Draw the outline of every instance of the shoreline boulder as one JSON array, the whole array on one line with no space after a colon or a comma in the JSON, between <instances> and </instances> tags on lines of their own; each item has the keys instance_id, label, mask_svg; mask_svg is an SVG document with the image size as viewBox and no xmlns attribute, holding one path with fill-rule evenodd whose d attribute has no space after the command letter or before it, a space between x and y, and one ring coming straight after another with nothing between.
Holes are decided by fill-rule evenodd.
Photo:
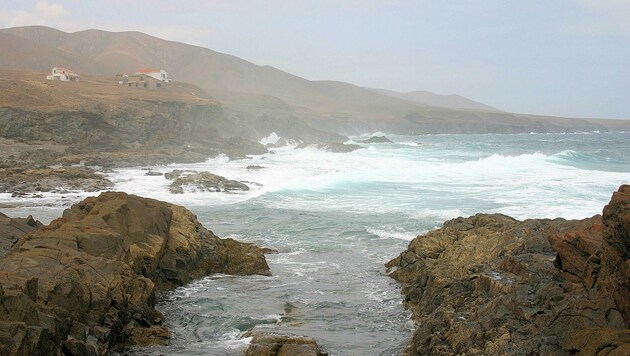
<instances>
[{"instance_id":1,"label":"shoreline boulder","mask_svg":"<svg viewBox=\"0 0 630 356\"><path fill-rule=\"evenodd\" d=\"M62 217L20 239L0 262L0 309L7 311L0 314L0 354L13 355L19 354L42 355L63 353L67 355L90 355L103 354L110 350L122 350L127 345L168 344L168 330L163 324L163 316L154 309L156 291L169 289L212 273L243 275L252 274L270 275L262 249L250 244L242 243L230 239L222 240L201 225L193 213L182 207L151 199L115 192L107 192L95 197L90 197L66 210Z\"/></svg>"},{"instance_id":2,"label":"shoreline boulder","mask_svg":"<svg viewBox=\"0 0 630 356\"><path fill-rule=\"evenodd\" d=\"M244 356L323 356L328 356L327 352L322 351L316 341L312 338L305 336L286 334L282 334L267 332L249 332L243 337L252 337L249 347L245 351Z\"/></svg>"},{"instance_id":3,"label":"shoreline boulder","mask_svg":"<svg viewBox=\"0 0 630 356\"><path fill-rule=\"evenodd\" d=\"M381 136L375 135L377 136L373 136L367 139L362 140L358 140L355 142L368 144L377 143L392 143L392 141L385 136Z\"/></svg>"},{"instance_id":4,"label":"shoreline boulder","mask_svg":"<svg viewBox=\"0 0 630 356\"><path fill-rule=\"evenodd\" d=\"M175 176L176 171L172 171L168 178L172 176L174 180L171 184L169 189L172 194L182 194L184 190L183 187L190 186L201 191L218 192L241 191L248 191L249 187L244 183L237 181L228 179L224 177L207 172L192 173L190 174L184 175L180 173Z\"/></svg>"}]
</instances>

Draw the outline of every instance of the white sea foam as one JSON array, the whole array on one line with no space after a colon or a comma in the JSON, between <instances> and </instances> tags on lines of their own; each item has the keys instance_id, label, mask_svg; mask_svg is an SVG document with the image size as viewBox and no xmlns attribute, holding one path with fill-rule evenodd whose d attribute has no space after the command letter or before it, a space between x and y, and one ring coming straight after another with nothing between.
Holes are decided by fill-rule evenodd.
<instances>
[{"instance_id":1,"label":"white sea foam","mask_svg":"<svg viewBox=\"0 0 630 356\"><path fill-rule=\"evenodd\" d=\"M375 235L379 236L380 238L389 239L393 238L402 240L409 241L413 240L417 235L416 233L409 232L399 227L394 226L390 225L386 225L378 227L370 227L366 228L366 232Z\"/></svg>"},{"instance_id":2,"label":"white sea foam","mask_svg":"<svg viewBox=\"0 0 630 356\"><path fill-rule=\"evenodd\" d=\"M149 168L164 173L177 169L196 171L209 171L227 178L246 182L251 189L246 192L224 193L185 191L183 195L169 193L170 181L161 176L145 176L146 171L139 168L119 169L107 175L115 184L115 189L190 206L201 206L231 204L262 197L261 202L272 208L287 208L315 211L343 210L359 213L382 213L405 214L411 217L432 216L439 218L450 218L482 211L495 211L514 214L521 218L539 216L584 217L598 212L617 186L630 180L630 173L588 170L564 164L564 160L576 158L579 153L568 148L555 154L531 153L514 155L490 154L463 149L453 150L448 144L433 137L430 150L423 146L413 147L409 137L391 136L401 144L375 146L343 154L330 153L312 148L298 149L288 146L277 148L275 154L266 154L245 160L233 161L223 156L192 164L174 164ZM64 206L94 193L76 194L64 201L58 194L46 194L39 200L31 199L34 205L59 204ZM17 204L21 200L0 193L0 202ZM266 167L259 170L246 170L247 165L258 165ZM271 142L279 136L272 134L264 140Z\"/></svg>"},{"instance_id":3,"label":"white sea foam","mask_svg":"<svg viewBox=\"0 0 630 356\"><path fill-rule=\"evenodd\" d=\"M262 145L273 144L277 144L281 137L276 134L275 132L271 132L268 136L264 138L259 141Z\"/></svg>"}]
</instances>

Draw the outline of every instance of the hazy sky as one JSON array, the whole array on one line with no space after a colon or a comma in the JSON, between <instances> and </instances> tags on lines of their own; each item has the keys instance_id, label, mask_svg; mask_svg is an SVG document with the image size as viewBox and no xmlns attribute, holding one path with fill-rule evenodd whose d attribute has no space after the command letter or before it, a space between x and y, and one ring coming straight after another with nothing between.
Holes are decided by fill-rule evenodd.
<instances>
[{"instance_id":1,"label":"hazy sky","mask_svg":"<svg viewBox=\"0 0 630 356\"><path fill-rule=\"evenodd\" d=\"M350 82L358 85L403 91L426 90L442 94L460 94L507 111L579 117L630 118L630 0L493 0L406 1L402 0L184 0L111 0L103 1L67 0L0 0L0 27L40 24L68 31L96 28L114 31L137 30L163 38L199 45L234 55L261 65L267 64L308 79L330 79Z\"/></svg>"}]
</instances>

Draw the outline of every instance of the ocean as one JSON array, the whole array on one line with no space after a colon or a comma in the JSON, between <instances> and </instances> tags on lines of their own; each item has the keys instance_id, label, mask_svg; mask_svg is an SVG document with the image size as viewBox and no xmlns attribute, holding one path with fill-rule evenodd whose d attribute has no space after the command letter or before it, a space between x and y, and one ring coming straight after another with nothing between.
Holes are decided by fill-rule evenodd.
<instances>
[{"instance_id":1,"label":"ocean","mask_svg":"<svg viewBox=\"0 0 630 356\"><path fill-rule=\"evenodd\" d=\"M445 220L481 212L506 214L518 219L563 217L569 219L581 219L600 213L614 191L623 183L630 183L630 133L563 134L386 136L394 143L360 144L366 148L349 153L329 153L312 148L296 149L291 146L275 148L273 153L234 162L222 156L202 163L119 169L107 174L118 190L184 205L195 213L203 224L220 237L229 237L278 250L267 257L273 276L240 277L213 275L162 295L158 307L164 314L172 333L172 345L132 350L136 355L240 355L247 346L247 339L241 339L242 334L252 328L311 336L332 355L399 355L406 345L415 327L402 306L402 297L397 284L385 275L384 263L398 255L415 236L439 227ZM162 173L177 169L210 172L248 183L249 192L221 193L186 191L182 194L171 194L168 189L169 182L162 176L146 176L147 167ZM11 216L32 215L45 222L60 215L63 208L90 194L76 193L67 195L47 194L38 199L11 198L9 194L0 194L0 202L17 206L2 211ZM266 141L273 142L278 138L272 134Z\"/></svg>"}]
</instances>

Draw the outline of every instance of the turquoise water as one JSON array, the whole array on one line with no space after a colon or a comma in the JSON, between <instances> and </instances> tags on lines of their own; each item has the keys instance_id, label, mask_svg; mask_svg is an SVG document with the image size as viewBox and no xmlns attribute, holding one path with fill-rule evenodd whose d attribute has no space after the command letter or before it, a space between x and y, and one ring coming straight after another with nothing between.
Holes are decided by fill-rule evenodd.
<instances>
[{"instance_id":1,"label":"turquoise water","mask_svg":"<svg viewBox=\"0 0 630 356\"><path fill-rule=\"evenodd\" d=\"M247 181L252 190L241 194L222 194L187 191L182 195L169 194L167 181L162 177L145 176L141 168L120 170L109 175L116 183L116 189L178 203L193 210L203 224L222 237L231 237L278 250L278 254L267 256L273 277L246 277L212 276L166 294L159 305L173 331L172 346L137 350L136 354L240 355L248 343L239 336L252 327L312 336L332 355L397 355L404 348L413 330L408 313L403 310L398 286L384 274L384 263L399 254L413 237L439 226L447 219L483 212L500 212L519 218L584 218L599 213L621 183L630 183L630 133L592 133L585 134L475 135L389 136L395 143L363 145L365 149L345 154L322 152L312 148L296 150L291 147L277 148L276 153L241 161L216 158L203 163L152 167L165 173L173 169L207 170L234 179ZM50 195L29 206L7 211L11 215L34 213L37 217L57 214L66 201ZM256 171L246 170L248 164L266 167ZM36 207L43 202L52 206ZM79 199L80 194L65 199ZM0 201L12 199L0 196Z\"/></svg>"}]
</instances>

